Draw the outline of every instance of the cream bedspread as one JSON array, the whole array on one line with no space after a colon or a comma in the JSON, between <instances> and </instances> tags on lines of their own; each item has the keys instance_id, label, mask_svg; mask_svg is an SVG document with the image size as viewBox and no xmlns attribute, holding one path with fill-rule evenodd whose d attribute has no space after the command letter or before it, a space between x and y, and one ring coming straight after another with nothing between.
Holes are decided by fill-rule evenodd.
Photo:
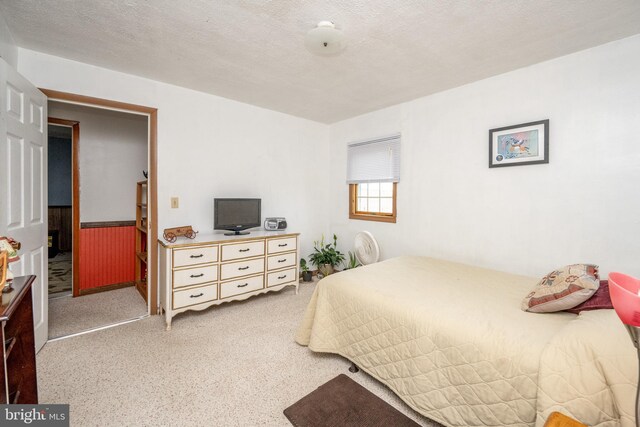
<instances>
[{"instance_id":1,"label":"cream bedspread","mask_svg":"<svg viewBox=\"0 0 640 427\"><path fill-rule=\"evenodd\" d=\"M550 411L559 410L591 426L633 426L637 364L635 350L626 332L612 310L585 312L578 316L567 313L541 314L526 313L520 310L520 303L537 279L422 257L401 257L326 277L318 283L295 340L314 351L340 354L388 386L408 404L422 414L447 426L542 426Z\"/></svg>"}]
</instances>

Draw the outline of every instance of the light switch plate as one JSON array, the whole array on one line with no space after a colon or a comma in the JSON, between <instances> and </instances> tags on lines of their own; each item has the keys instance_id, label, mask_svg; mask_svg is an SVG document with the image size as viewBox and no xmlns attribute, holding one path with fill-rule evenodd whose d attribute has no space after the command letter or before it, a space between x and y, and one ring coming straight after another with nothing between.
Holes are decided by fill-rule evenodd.
<instances>
[{"instance_id":1,"label":"light switch plate","mask_svg":"<svg viewBox=\"0 0 640 427\"><path fill-rule=\"evenodd\" d=\"M179 206L179 198L177 197L171 197L171 208L178 208Z\"/></svg>"}]
</instances>

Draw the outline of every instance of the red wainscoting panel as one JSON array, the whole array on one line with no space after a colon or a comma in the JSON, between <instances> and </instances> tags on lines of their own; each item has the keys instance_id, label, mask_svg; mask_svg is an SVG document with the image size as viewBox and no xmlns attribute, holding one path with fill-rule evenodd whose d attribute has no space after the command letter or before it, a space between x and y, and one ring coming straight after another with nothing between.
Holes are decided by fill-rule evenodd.
<instances>
[{"instance_id":1,"label":"red wainscoting panel","mask_svg":"<svg viewBox=\"0 0 640 427\"><path fill-rule=\"evenodd\" d=\"M80 229L80 291L103 286L134 281L135 257L135 226L124 226L122 227L87 228Z\"/></svg>"}]
</instances>

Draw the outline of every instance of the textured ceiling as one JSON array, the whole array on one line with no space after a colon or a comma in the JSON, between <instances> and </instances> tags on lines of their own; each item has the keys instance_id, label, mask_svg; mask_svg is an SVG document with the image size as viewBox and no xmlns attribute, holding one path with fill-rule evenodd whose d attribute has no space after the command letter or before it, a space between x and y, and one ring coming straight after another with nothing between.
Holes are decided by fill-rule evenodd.
<instances>
[{"instance_id":1,"label":"textured ceiling","mask_svg":"<svg viewBox=\"0 0 640 427\"><path fill-rule=\"evenodd\" d=\"M18 46L206 92L325 123L333 122L618 39L640 33L640 0L325 0L222 0L218 1L156 0L50 0L0 0L0 8ZM337 57L316 57L304 49L304 34L321 20L332 20L348 39L347 49Z\"/></svg>"}]
</instances>

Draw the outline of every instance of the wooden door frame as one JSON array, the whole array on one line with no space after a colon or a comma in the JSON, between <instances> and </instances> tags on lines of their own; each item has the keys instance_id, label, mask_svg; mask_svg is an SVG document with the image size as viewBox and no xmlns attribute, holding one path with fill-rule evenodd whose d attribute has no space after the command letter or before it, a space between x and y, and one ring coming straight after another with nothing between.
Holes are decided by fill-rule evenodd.
<instances>
[{"instance_id":1,"label":"wooden door frame","mask_svg":"<svg viewBox=\"0 0 640 427\"><path fill-rule=\"evenodd\" d=\"M148 248L147 267L147 293L150 315L158 314L158 265L158 248L157 241L158 237L157 218L158 213L157 194L158 185L157 172L157 108L150 107L93 97L47 89L39 88L47 97L51 101L58 101L132 113L136 113L148 116L148 151L149 173L148 177L149 185L148 189L151 205L148 214L148 225L150 233L149 238L150 248Z\"/></svg>"},{"instance_id":2,"label":"wooden door frame","mask_svg":"<svg viewBox=\"0 0 640 427\"><path fill-rule=\"evenodd\" d=\"M73 297L79 296L79 273L80 269L79 256L80 217L79 188L79 163L78 159L79 139L79 122L77 121L48 117L48 124L71 127L72 131L72 224L72 293Z\"/></svg>"}]
</instances>

